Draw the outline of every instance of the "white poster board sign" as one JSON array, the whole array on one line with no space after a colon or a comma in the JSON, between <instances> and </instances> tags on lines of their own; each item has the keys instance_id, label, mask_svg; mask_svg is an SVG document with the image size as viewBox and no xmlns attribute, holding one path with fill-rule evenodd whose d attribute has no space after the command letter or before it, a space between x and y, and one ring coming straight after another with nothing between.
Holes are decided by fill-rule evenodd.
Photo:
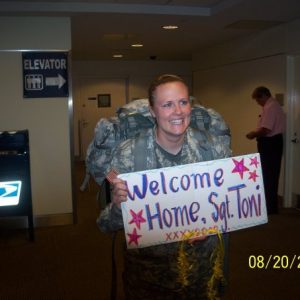
<instances>
[{"instance_id":1,"label":"white poster board sign","mask_svg":"<svg viewBox=\"0 0 300 300\"><path fill-rule=\"evenodd\" d=\"M122 203L122 210L126 239L128 248L140 248L154 245L179 241L187 238L188 233L192 233L188 236L193 238L203 235L209 235L218 232L227 232L262 224L268 221L267 216L263 181L259 153L217 160L179 166L124 174L117 176L127 182L128 190L127 202Z\"/></svg>"}]
</instances>

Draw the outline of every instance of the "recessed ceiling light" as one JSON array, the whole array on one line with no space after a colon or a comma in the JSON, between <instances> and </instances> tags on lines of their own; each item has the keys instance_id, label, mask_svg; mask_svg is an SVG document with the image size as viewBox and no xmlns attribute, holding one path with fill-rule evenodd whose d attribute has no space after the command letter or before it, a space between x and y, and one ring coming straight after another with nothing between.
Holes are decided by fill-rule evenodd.
<instances>
[{"instance_id":1,"label":"recessed ceiling light","mask_svg":"<svg viewBox=\"0 0 300 300\"><path fill-rule=\"evenodd\" d=\"M115 54L114 53L113 58L122 58L124 56L121 54Z\"/></svg>"},{"instance_id":2,"label":"recessed ceiling light","mask_svg":"<svg viewBox=\"0 0 300 300\"><path fill-rule=\"evenodd\" d=\"M140 48L138 47L143 47L143 44L137 43L136 44L132 44L131 47Z\"/></svg>"},{"instance_id":3,"label":"recessed ceiling light","mask_svg":"<svg viewBox=\"0 0 300 300\"><path fill-rule=\"evenodd\" d=\"M169 30L173 30L178 29L178 26L176 25L165 25L161 27L164 29Z\"/></svg>"}]
</instances>

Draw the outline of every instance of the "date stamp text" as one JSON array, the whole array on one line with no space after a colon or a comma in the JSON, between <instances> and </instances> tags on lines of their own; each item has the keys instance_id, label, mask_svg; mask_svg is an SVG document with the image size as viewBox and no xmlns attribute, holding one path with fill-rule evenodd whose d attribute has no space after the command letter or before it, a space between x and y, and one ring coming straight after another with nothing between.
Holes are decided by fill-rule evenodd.
<instances>
[{"instance_id":1,"label":"date stamp text","mask_svg":"<svg viewBox=\"0 0 300 300\"><path fill-rule=\"evenodd\" d=\"M264 255L250 255L248 260L248 264L250 269L266 269L264 270L271 269L289 269L287 270L298 269L300 272L300 255L269 255L268 256Z\"/></svg>"}]
</instances>

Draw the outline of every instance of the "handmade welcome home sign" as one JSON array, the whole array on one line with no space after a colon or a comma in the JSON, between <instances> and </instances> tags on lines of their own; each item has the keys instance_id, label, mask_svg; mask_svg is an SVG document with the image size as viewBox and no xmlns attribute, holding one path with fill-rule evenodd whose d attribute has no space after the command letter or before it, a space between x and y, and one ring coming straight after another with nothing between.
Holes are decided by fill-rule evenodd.
<instances>
[{"instance_id":1,"label":"handmade welcome home sign","mask_svg":"<svg viewBox=\"0 0 300 300\"><path fill-rule=\"evenodd\" d=\"M122 203L122 210L126 239L128 248L139 248L154 245L179 241L184 239L188 236L192 238L204 235L214 234L218 232L227 232L262 224L268 221L267 216L260 158L259 153L217 160L166 168L123 174L117 176L127 182L128 192L127 202Z\"/></svg>"}]
</instances>

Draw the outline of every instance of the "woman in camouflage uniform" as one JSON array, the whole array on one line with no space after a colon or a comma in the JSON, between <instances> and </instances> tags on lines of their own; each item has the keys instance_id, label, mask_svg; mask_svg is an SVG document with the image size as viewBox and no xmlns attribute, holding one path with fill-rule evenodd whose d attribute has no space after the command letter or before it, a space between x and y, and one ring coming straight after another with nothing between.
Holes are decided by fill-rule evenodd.
<instances>
[{"instance_id":1,"label":"woman in camouflage uniform","mask_svg":"<svg viewBox=\"0 0 300 300\"><path fill-rule=\"evenodd\" d=\"M141 155L146 169L167 167L228 157L232 154L228 145L222 143L212 135L202 133L199 143L199 133L189 127L190 122L191 108L189 100L189 93L187 85L181 78L174 75L162 75L153 82L149 89L149 96L150 112L156 120L156 126L144 133L144 150L137 154L135 150L138 138L126 140L118 146L114 153L110 168L116 170L120 173L127 173L137 171L135 155ZM183 286L178 280L180 270L177 261L179 248L181 244L177 242L137 249L125 250L125 261L124 284L126 299L156 299L168 300L173 299L179 300L184 299L208 299L208 282L212 274L213 261L211 257L219 242L217 236L213 235L201 240L196 240L191 243L185 242L184 249L191 267L188 276L188 286ZM117 178L113 180L112 204L102 211L97 221L101 231L108 232L123 229L123 223L120 204L127 199L127 192L125 182Z\"/></svg>"}]
</instances>

